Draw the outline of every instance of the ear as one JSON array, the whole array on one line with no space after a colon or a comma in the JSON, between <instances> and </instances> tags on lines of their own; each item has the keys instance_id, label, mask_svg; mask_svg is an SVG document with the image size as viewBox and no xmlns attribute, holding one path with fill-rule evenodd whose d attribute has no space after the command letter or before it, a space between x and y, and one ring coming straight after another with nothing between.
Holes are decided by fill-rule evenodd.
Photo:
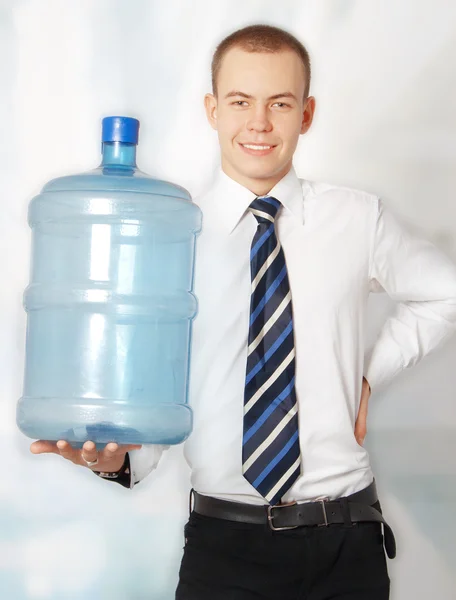
<instances>
[{"instance_id":1,"label":"ear","mask_svg":"<svg viewBox=\"0 0 456 600\"><path fill-rule=\"evenodd\" d=\"M315 111L316 101L313 96L309 96L306 100L306 104L303 112L303 116L301 125L301 129L300 133L302 134L306 133L309 129L312 123Z\"/></svg>"},{"instance_id":2,"label":"ear","mask_svg":"<svg viewBox=\"0 0 456 600\"><path fill-rule=\"evenodd\" d=\"M204 102L206 113L207 118L209 123L214 130L218 129L217 128L217 100L213 94L207 93L204 98Z\"/></svg>"}]
</instances>

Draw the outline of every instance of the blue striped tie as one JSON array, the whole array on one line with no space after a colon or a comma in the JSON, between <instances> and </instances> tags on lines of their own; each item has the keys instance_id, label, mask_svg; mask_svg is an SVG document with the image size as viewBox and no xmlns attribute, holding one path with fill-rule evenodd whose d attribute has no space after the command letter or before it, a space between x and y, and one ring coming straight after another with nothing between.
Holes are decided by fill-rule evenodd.
<instances>
[{"instance_id":1,"label":"blue striped tie","mask_svg":"<svg viewBox=\"0 0 456 600\"><path fill-rule=\"evenodd\" d=\"M255 199L249 207L259 223L253 239L250 254L252 283L251 292L250 317L244 403L243 446L242 453L243 475L271 505L276 505L300 475L301 466L298 427L298 408L295 390L295 354L293 330L291 295L284 254L275 232L275 218L282 203L270 196L263 196Z\"/></svg>"}]
</instances>

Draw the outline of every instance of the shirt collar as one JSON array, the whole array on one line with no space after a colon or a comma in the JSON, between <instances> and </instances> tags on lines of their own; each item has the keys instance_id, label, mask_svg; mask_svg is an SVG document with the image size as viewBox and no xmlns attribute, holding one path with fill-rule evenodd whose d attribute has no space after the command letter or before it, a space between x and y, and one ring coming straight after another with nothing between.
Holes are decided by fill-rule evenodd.
<instances>
[{"instance_id":1,"label":"shirt collar","mask_svg":"<svg viewBox=\"0 0 456 600\"><path fill-rule=\"evenodd\" d=\"M230 177L219 166L212 186L207 195L207 199L220 216L221 225L229 234L233 231L253 200L258 196ZM283 205L285 210L290 211L302 224L304 215L303 206L303 191L301 182L296 173L293 164L287 174L266 194L277 198Z\"/></svg>"}]
</instances>

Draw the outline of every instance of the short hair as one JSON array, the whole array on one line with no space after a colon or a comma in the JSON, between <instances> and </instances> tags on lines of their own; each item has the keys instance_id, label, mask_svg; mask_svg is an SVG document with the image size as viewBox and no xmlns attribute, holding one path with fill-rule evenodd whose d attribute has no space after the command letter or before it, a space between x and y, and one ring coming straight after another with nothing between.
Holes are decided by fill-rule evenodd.
<instances>
[{"instance_id":1,"label":"short hair","mask_svg":"<svg viewBox=\"0 0 456 600\"><path fill-rule=\"evenodd\" d=\"M219 43L214 52L211 65L212 87L213 94L217 97L217 80L224 56L231 48L238 47L248 52L269 53L277 53L284 50L293 50L300 58L304 68L306 83L305 81L304 100L309 95L311 75L311 67L309 54L307 50L304 46L297 38L287 31L278 27L265 24L254 24L235 31L226 37Z\"/></svg>"}]
</instances>

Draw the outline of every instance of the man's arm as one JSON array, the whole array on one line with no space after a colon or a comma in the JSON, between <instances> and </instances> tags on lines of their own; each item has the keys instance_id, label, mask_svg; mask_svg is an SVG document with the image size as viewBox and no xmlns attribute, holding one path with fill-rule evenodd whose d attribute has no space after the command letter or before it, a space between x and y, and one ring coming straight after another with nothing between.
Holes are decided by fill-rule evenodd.
<instances>
[{"instance_id":1,"label":"man's arm","mask_svg":"<svg viewBox=\"0 0 456 600\"><path fill-rule=\"evenodd\" d=\"M107 443L104 448L97 450L96 445L93 441L85 441L82 448L75 448L68 442L62 439L56 442L43 440L38 440L31 443L30 450L33 454L54 453L78 465L88 468L97 475L109 481L116 482L128 488L133 488L136 483L143 479L153 470L157 467L163 451L168 449L170 445L142 445L136 444L120 445L114 442ZM88 466L87 461L94 461L97 460L96 464Z\"/></svg>"},{"instance_id":2,"label":"man's arm","mask_svg":"<svg viewBox=\"0 0 456 600\"><path fill-rule=\"evenodd\" d=\"M370 355L364 374L373 390L387 383L401 371L415 365L425 356L439 347L456 332L456 265L441 251L430 242L413 235L385 206L381 199L377 199L374 220L370 268L370 292L385 292L398 303L394 312L385 322Z\"/></svg>"}]
</instances>

